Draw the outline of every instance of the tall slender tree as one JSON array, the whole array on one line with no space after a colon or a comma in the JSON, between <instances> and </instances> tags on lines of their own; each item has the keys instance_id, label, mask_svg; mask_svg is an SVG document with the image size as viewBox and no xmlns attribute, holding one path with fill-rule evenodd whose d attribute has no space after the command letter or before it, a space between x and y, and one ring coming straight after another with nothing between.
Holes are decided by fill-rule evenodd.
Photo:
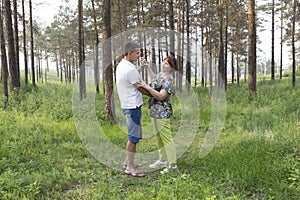
<instances>
[{"instance_id":1,"label":"tall slender tree","mask_svg":"<svg viewBox=\"0 0 300 200\"><path fill-rule=\"evenodd\" d=\"M272 54L271 55L271 80L274 80L275 78L275 68L274 47L274 43L275 27L275 2L276 1L272 0L272 8L271 6L272 12L272 37L271 41L272 39L271 50Z\"/></svg>"},{"instance_id":2,"label":"tall slender tree","mask_svg":"<svg viewBox=\"0 0 300 200\"><path fill-rule=\"evenodd\" d=\"M79 76L80 76L79 80L80 94L80 99L86 98L86 85L85 72L84 53L84 44L83 25L83 0L78 0L78 45L79 53L78 51L79 59L79 63L80 71Z\"/></svg>"},{"instance_id":3,"label":"tall slender tree","mask_svg":"<svg viewBox=\"0 0 300 200\"><path fill-rule=\"evenodd\" d=\"M218 52L219 57L218 61L219 61L218 65L219 77L218 85L222 87L223 87L224 83L225 79L224 81L225 76L224 73L225 73L224 66L224 47L223 30L224 12L224 4L223 0L220 0L219 3L219 38L219 54Z\"/></svg>"},{"instance_id":4,"label":"tall slender tree","mask_svg":"<svg viewBox=\"0 0 300 200\"><path fill-rule=\"evenodd\" d=\"M24 66L25 70L24 68L25 76L25 84L28 85L28 70L27 53L27 46L26 29L25 12L25 0L22 0L22 17L23 33L23 46L24 62Z\"/></svg>"},{"instance_id":5,"label":"tall slender tree","mask_svg":"<svg viewBox=\"0 0 300 200\"><path fill-rule=\"evenodd\" d=\"M280 79L282 79L283 62L283 0L281 0L280 16L280 33L281 31L280 36L280 73L279 71L280 75Z\"/></svg>"},{"instance_id":6,"label":"tall slender tree","mask_svg":"<svg viewBox=\"0 0 300 200\"><path fill-rule=\"evenodd\" d=\"M248 0L248 31L249 35L248 42L248 46L249 50L248 51L249 57L248 61L249 65L248 79L248 87L249 95L250 99L252 95L254 93L256 93L256 29L255 10L255 0Z\"/></svg>"},{"instance_id":7,"label":"tall slender tree","mask_svg":"<svg viewBox=\"0 0 300 200\"><path fill-rule=\"evenodd\" d=\"M225 18L225 41L224 54L225 52L224 59L224 88L226 92L227 89L227 68L228 52L228 34L229 18L229 4L228 0L225 0L225 13L226 11Z\"/></svg>"},{"instance_id":8,"label":"tall slender tree","mask_svg":"<svg viewBox=\"0 0 300 200\"><path fill-rule=\"evenodd\" d=\"M93 15L94 31L95 42L94 43L94 49L95 53L94 58L94 76L95 80L96 92L99 93L99 82L100 78L99 69L99 52L98 48L99 42L98 36L99 38L97 22L97 18L95 10L95 0L92 0L92 11Z\"/></svg>"},{"instance_id":9,"label":"tall slender tree","mask_svg":"<svg viewBox=\"0 0 300 200\"><path fill-rule=\"evenodd\" d=\"M1 57L1 63L2 69L1 67L2 76L2 80L4 99L4 106L6 106L8 101L8 67L7 62L6 51L4 35L3 25L2 8L2 4L0 4L0 39Z\"/></svg>"},{"instance_id":10,"label":"tall slender tree","mask_svg":"<svg viewBox=\"0 0 300 200\"><path fill-rule=\"evenodd\" d=\"M174 7L173 3L174 4L173 0L169 0L167 6L168 4L169 12L169 16L170 30L172 31L170 37L170 54L171 56L175 56L175 36L174 29L175 31L174 18Z\"/></svg>"},{"instance_id":11,"label":"tall slender tree","mask_svg":"<svg viewBox=\"0 0 300 200\"><path fill-rule=\"evenodd\" d=\"M296 27L295 29L296 23L296 16L297 2L298 4L297 0L294 0L293 2L293 6L292 23L292 37L291 35L292 39L292 85L294 89L296 85L296 60L295 43L295 33Z\"/></svg>"},{"instance_id":12,"label":"tall slender tree","mask_svg":"<svg viewBox=\"0 0 300 200\"><path fill-rule=\"evenodd\" d=\"M18 13L17 6L18 8L17 1L18 0L13 0L13 5L14 15L13 13L14 19L14 34L15 46L15 50L16 62L15 60L16 64L17 78L20 85L20 75L19 58L19 39L18 32L19 34L18 27Z\"/></svg>"},{"instance_id":13,"label":"tall slender tree","mask_svg":"<svg viewBox=\"0 0 300 200\"><path fill-rule=\"evenodd\" d=\"M114 121L113 115L114 116L113 110L114 112L113 95L113 74L112 65L111 44L111 18L110 20L111 15L111 11L110 0L104 0L103 3L103 31L102 36L105 41L102 47L103 57L104 77L105 99L106 120L109 121Z\"/></svg>"},{"instance_id":14,"label":"tall slender tree","mask_svg":"<svg viewBox=\"0 0 300 200\"><path fill-rule=\"evenodd\" d=\"M36 86L35 72L34 53L34 45L33 28L33 23L32 14L33 16L32 9L32 0L29 0L30 18L30 37L31 53L31 68L32 78L32 82L33 86Z\"/></svg>"},{"instance_id":15,"label":"tall slender tree","mask_svg":"<svg viewBox=\"0 0 300 200\"><path fill-rule=\"evenodd\" d=\"M202 48L201 57L201 86L204 87L205 85L205 71L204 56L205 58L204 52L205 54L204 49L205 46L204 41L204 32L205 24L202 19L201 22L201 50ZM205 15L204 12L205 14L204 6L204 2L201 2L200 11L201 15L200 13L200 16L203 20Z\"/></svg>"},{"instance_id":16,"label":"tall slender tree","mask_svg":"<svg viewBox=\"0 0 300 200\"><path fill-rule=\"evenodd\" d=\"M187 54L186 52L187 57L186 64L186 87L188 92L190 92L191 82L191 52L190 47L191 49L190 42L190 14L189 16L190 8L190 0L186 0L186 24L187 42L186 46Z\"/></svg>"},{"instance_id":17,"label":"tall slender tree","mask_svg":"<svg viewBox=\"0 0 300 200\"><path fill-rule=\"evenodd\" d=\"M177 72L178 77L176 77L176 89L177 87L179 91L182 91L182 87L183 73L183 67L181 63L183 57L181 52L182 48L182 43L184 42L180 39L181 35L179 33L179 37L177 40L177 56L178 74ZM182 34L182 18L183 18L181 13L183 12L181 11L182 7L181 2L184 0L178 0L177 3L177 20L178 18L177 25L177 32Z\"/></svg>"},{"instance_id":18,"label":"tall slender tree","mask_svg":"<svg viewBox=\"0 0 300 200\"><path fill-rule=\"evenodd\" d=\"M7 37L8 52L9 62L9 67L11 83L11 88L10 86L11 91L15 89L16 88L20 87L20 81L18 78L17 66L15 56L16 58L15 47L14 34L12 24L13 26L12 19L12 14L10 0L4 0L4 8L3 6L4 12Z\"/></svg>"}]
</instances>

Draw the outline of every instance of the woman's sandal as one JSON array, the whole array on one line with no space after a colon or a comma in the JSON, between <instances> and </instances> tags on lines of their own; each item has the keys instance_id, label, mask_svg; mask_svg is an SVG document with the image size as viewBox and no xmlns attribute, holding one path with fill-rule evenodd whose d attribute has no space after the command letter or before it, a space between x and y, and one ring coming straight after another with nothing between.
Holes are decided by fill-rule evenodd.
<instances>
[{"instance_id":1,"label":"woman's sandal","mask_svg":"<svg viewBox=\"0 0 300 200\"><path fill-rule=\"evenodd\" d=\"M127 169L123 171L125 172L124 173L128 175L130 175L136 177L143 177L146 175L142 173L135 170L131 171Z\"/></svg>"}]
</instances>

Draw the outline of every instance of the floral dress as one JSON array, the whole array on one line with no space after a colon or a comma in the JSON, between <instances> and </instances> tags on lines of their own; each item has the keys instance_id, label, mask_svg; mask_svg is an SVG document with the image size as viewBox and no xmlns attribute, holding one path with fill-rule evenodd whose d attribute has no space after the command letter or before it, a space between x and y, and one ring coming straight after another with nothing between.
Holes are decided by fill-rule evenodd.
<instances>
[{"instance_id":1,"label":"floral dress","mask_svg":"<svg viewBox=\"0 0 300 200\"><path fill-rule=\"evenodd\" d=\"M150 110L150 117L158 119L171 118L173 113L172 106L170 99L171 98L166 99L162 101L155 99L157 98L151 97L148 101L148 106ZM165 89L168 93L170 95L174 94L175 93L174 86L174 78L171 76L164 78L162 77L162 73L156 74L150 86L159 92L160 92L161 89Z\"/></svg>"}]
</instances>

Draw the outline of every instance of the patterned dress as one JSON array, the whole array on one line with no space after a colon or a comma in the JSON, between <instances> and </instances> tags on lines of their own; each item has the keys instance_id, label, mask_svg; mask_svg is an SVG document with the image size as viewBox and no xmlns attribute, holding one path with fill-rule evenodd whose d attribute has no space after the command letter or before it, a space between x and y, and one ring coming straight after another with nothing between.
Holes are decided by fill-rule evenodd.
<instances>
[{"instance_id":1,"label":"patterned dress","mask_svg":"<svg viewBox=\"0 0 300 200\"><path fill-rule=\"evenodd\" d=\"M155 99L157 98L151 97L148 101L148 106L150 110L150 117L154 118L159 119L171 118L173 113L172 106L170 99L170 98L167 99L162 101ZM159 92L160 92L161 89L164 89L169 93L167 94L171 95L175 93L174 86L174 78L171 76L164 78L162 77L162 73L156 74L150 86Z\"/></svg>"}]
</instances>

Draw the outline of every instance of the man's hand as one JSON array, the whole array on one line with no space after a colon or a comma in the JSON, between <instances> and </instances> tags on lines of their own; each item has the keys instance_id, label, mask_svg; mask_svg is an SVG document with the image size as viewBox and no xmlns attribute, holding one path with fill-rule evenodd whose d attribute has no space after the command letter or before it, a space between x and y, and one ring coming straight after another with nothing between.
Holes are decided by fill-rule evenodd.
<instances>
[{"instance_id":1,"label":"man's hand","mask_svg":"<svg viewBox=\"0 0 300 200\"><path fill-rule=\"evenodd\" d=\"M142 87L137 88L138 92L139 91L144 95L146 95L150 97L154 97L153 96L149 91Z\"/></svg>"},{"instance_id":2,"label":"man's hand","mask_svg":"<svg viewBox=\"0 0 300 200\"><path fill-rule=\"evenodd\" d=\"M141 62L142 66L148 65L148 64L147 60L143 57L141 57Z\"/></svg>"},{"instance_id":3,"label":"man's hand","mask_svg":"<svg viewBox=\"0 0 300 200\"><path fill-rule=\"evenodd\" d=\"M135 82L134 87L143 94L149 96L149 97L153 97L153 95L146 89L150 87L150 86L141 79L136 83Z\"/></svg>"}]
</instances>

